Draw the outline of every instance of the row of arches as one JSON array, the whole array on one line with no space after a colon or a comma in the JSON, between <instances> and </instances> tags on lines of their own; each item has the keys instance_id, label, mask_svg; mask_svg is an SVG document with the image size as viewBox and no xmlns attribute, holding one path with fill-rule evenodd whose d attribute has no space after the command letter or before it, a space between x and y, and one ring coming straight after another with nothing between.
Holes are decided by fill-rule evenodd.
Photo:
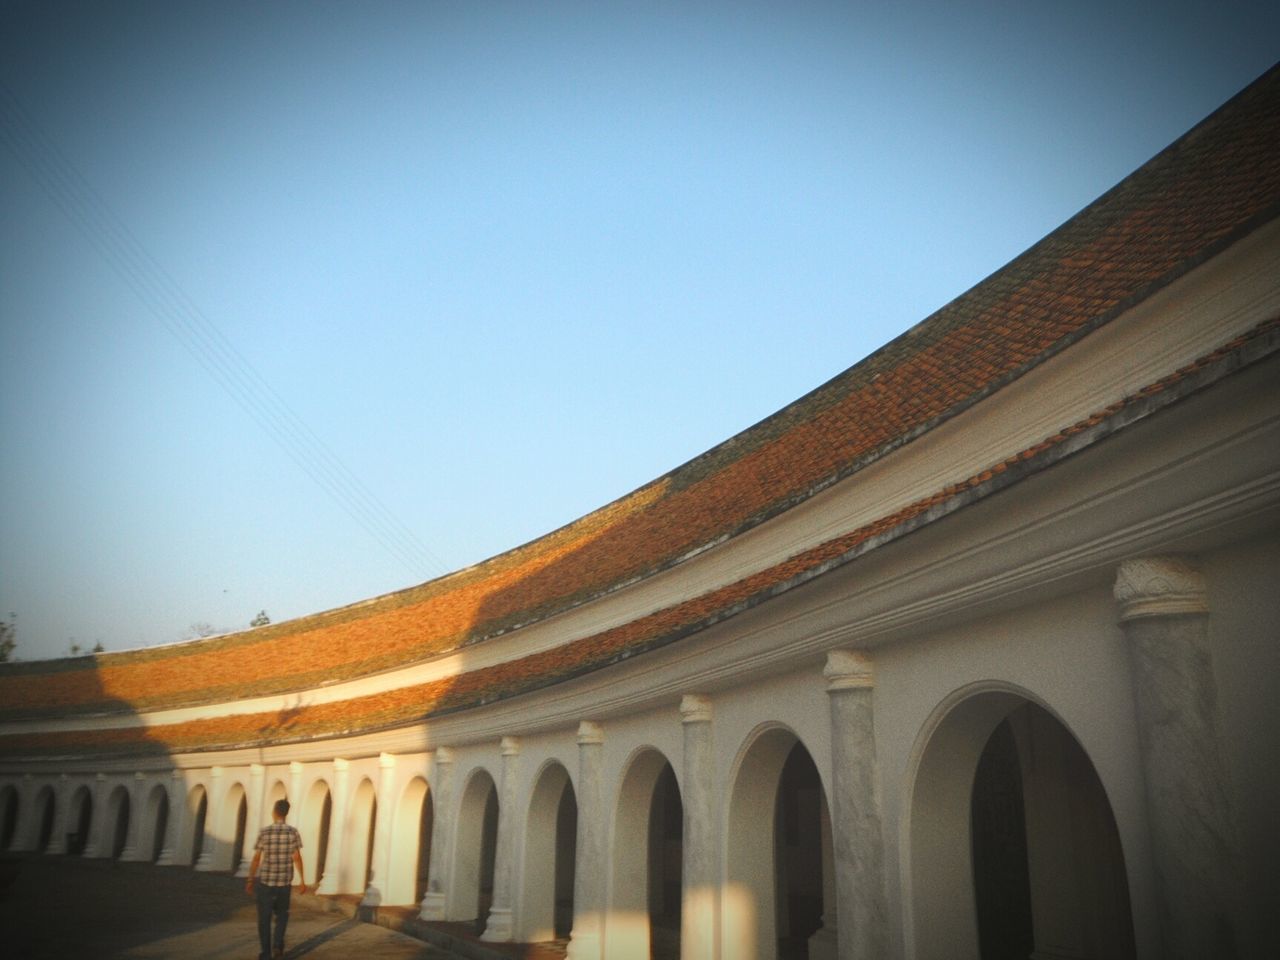
<instances>
[{"instance_id":1,"label":"row of arches","mask_svg":"<svg viewBox=\"0 0 1280 960\"><path fill-rule=\"evenodd\" d=\"M944 956L957 930L968 931L982 960L1024 957L1065 936L1088 956L1119 959L1136 955L1121 840L1099 777L1081 746L1057 717L1024 697L1007 692L976 695L957 704L929 734L909 797L910 853L918 954ZM362 777L347 799L344 825L335 824L335 788L324 776L313 779L294 803L293 821L302 832L310 879L323 878L321 892L376 894L376 903L417 905L428 892L433 865L445 872L452 920L469 920L483 933L494 905L498 870L514 868L515 940L566 940L574 929L579 809L573 779L565 765L551 760L537 772L522 813L521 850L504 866L499 855L502 790L485 766L469 769L451 811L453 824L438 824L434 794L425 776L415 776L382 802L394 805L382 819L374 778ZM832 955L840 921L835 876L840 823L833 822L828 789L808 748L790 728L774 725L759 729L741 753L726 806L720 906L723 956L821 960ZM681 955L686 819L679 775L662 750L640 748L626 766L610 805L605 932L606 956L630 960L673 960ZM201 783L187 790L177 832L166 785L157 783L138 798L122 785L107 791L99 825L98 856L193 864L199 869L234 871L245 865L249 799L243 783L231 782L211 813L209 790ZM60 822L55 789L47 784L34 792L35 850L51 849L56 823L66 824L65 852L84 854L95 822L94 792L83 784L72 791ZM18 833L20 794L10 785L0 788L0 846L9 849ZM281 778L264 791L266 809L289 792ZM379 828L388 831L384 861L375 864ZM450 856L431 851L447 837Z\"/></svg>"}]
</instances>

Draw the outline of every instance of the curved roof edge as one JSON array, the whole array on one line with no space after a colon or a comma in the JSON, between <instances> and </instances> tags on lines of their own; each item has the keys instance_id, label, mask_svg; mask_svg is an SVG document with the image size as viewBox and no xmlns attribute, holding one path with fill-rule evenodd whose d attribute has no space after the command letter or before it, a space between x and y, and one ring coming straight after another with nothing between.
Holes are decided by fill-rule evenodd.
<instances>
[{"instance_id":1,"label":"curved roof edge","mask_svg":"<svg viewBox=\"0 0 1280 960\"><path fill-rule=\"evenodd\" d=\"M536 540L434 581L323 613L208 640L88 657L0 665L0 702L7 717L156 708L303 689L328 680L380 672L467 646L554 616L662 571L784 512L958 414L1133 306L1280 213L1280 71L1277 66L1126 179L1005 266L856 365L764 420L628 495Z\"/></svg>"}]
</instances>

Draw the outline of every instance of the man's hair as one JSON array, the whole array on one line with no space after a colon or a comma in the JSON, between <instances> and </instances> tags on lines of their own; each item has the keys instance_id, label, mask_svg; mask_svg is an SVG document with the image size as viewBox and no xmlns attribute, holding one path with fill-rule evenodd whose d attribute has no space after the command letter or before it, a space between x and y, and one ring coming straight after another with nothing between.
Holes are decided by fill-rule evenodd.
<instances>
[{"instance_id":1,"label":"man's hair","mask_svg":"<svg viewBox=\"0 0 1280 960\"><path fill-rule=\"evenodd\" d=\"M290 802L286 799L280 799L275 802L273 808L274 815L282 818L287 817L290 810Z\"/></svg>"}]
</instances>

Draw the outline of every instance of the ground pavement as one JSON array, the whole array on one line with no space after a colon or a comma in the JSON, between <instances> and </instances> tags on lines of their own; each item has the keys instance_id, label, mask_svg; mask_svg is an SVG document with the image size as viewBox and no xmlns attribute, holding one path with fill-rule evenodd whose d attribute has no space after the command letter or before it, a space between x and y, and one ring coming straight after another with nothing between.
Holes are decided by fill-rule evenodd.
<instances>
[{"instance_id":1,"label":"ground pavement","mask_svg":"<svg viewBox=\"0 0 1280 960\"><path fill-rule=\"evenodd\" d=\"M241 879L182 868L63 857L26 857L5 861L0 872L0 956L15 960L252 960L258 956L255 906ZM326 909L318 897L295 898L289 925L285 956L291 960L456 960L455 955L403 934Z\"/></svg>"}]
</instances>

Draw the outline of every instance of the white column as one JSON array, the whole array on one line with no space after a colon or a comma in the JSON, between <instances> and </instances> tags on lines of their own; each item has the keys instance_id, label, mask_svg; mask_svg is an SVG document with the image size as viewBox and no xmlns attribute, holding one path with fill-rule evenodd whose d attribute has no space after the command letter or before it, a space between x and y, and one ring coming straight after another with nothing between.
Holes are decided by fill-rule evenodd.
<instances>
[{"instance_id":1,"label":"white column","mask_svg":"<svg viewBox=\"0 0 1280 960\"><path fill-rule=\"evenodd\" d=\"M503 737L500 745L502 761L494 882L493 901L481 940L502 942L509 941L513 938L513 921L512 910L514 887L514 867L516 834L519 740L514 737Z\"/></svg>"},{"instance_id":2,"label":"white column","mask_svg":"<svg viewBox=\"0 0 1280 960\"><path fill-rule=\"evenodd\" d=\"M1216 680L1208 631L1208 597L1202 577L1183 558L1169 556L1128 560L1121 564L1115 586L1121 624L1129 644L1139 732L1166 957L1176 960L1209 957L1228 960L1244 955L1236 909L1242 901L1237 887L1238 861L1228 774L1223 758Z\"/></svg>"},{"instance_id":3,"label":"white column","mask_svg":"<svg viewBox=\"0 0 1280 960\"><path fill-rule=\"evenodd\" d=\"M66 835L68 831L70 814L69 806L72 792L67 774L59 774L54 787L55 813L52 833L46 853L50 855L58 855L67 853Z\"/></svg>"},{"instance_id":4,"label":"white column","mask_svg":"<svg viewBox=\"0 0 1280 960\"><path fill-rule=\"evenodd\" d=\"M349 761L336 757L333 762L334 776L334 788L325 865L325 875L319 882L317 892L323 894L334 894L340 892L340 879L342 867L342 855L346 846L347 812L349 797Z\"/></svg>"},{"instance_id":5,"label":"white column","mask_svg":"<svg viewBox=\"0 0 1280 960\"><path fill-rule=\"evenodd\" d=\"M681 960L715 960L717 953L718 880L719 872L714 793L714 756L711 725L712 707L708 697L690 694L683 697L680 706L684 735L683 780L683 806L684 810L681 939Z\"/></svg>"},{"instance_id":6,"label":"white column","mask_svg":"<svg viewBox=\"0 0 1280 960\"><path fill-rule=\"evenodd\" d=\"M233 864L236 877L247 877L258 834L264 822L263 807L265 803L265 769L262 764L254 763L250 765L250 784L247 798L246 823L240 864Z\"/></svg>"},{"instance_id":7,"label":"white column","mask_svg":"<svg viewBox=\"0 0 1280 960\"><path fill-rule=\"evenodd\" d=\"M300 816L302 799L301 794L301 784L304 771L304 764L298 761L291 761L289 765L290 773L290 779L287 798L291 805L291 812L297 812ZM313 852L314 857L318 852Z\"/></svg>"},{"instance_id":8,"label":"white column","mask_svg":"<svg viewBox=\"0 0 1280 960\"><path fill-rule=\"evenodd\" d=\"M843 960L887 955L888 929L883 842L873 712L874 679L871 661L863 654L850 651L831 651L823 672L827 682L832 728L832 808L833 852L839 917L834 916L836 903L825 904L824 926L837 926L838 956Z\"/></svg>"},{"instance_id":9,"label":"white column","mask_svg":"<svg viewBox=\"0 0 1280 960\"><path fill-rule=\"evenodd\" d=\"M170 774L170 781L167 795L169 811L162 851L156 865L174 865L185 864L185 855L179 851L187 814L187 801L184 775L180 769L173 769Z\"/></svg>"},{"instance_id":10,"label":"white column","mask_svg":"<svg viewBox=\"0 0 1280 960\"><path fill-rule=\"evenodd\" d=\"M378 790L371 875L362 900L363 906L377 906L381 903L390 873L391 844L389 836L393 810L393 798L397 757L385 752L379 755L380 776Z\"/></svg>"},{"instance_id":11,"label":"white column","mask_svg":"<svg viewBox=\"0 0 1280 960\"><path fill-rule=\"evenodd\" d=\"M603 788L603 730L599 724L583 720L578 727L579 763L578 789L576 796L578 813L575 862L573 928L567 951L567 960L601 960L602 952L607 866Z\"/></svg>"},{"instance_id":12,"label":"white column","mask_svg":"<svg viewBox=\"0 0 1280 960\"><path fill-rule=\"evenodd\" d=\"M215 833L224 797L222 785L223 767L215 766L210 769L208 786L206 792L206 802L203 840L201 844L201 852L194 866L197 871L211 871L216 863L217 846L221 839Z\"/></svg>"},{"instance_id":13,"label":"white column","mask_svg":"<svg viewBox=\"0 0 1280 960\"><path fill-rule=\"evenodd\" d=\"M92 792L92 813L88 841L82 855L86 858L100 858L109 855L109 844L104 842L107 812L103 800L104 786L106 775L98 772L94 777Z\"/></svg>"},{"instance_id":14,"label":"white column","mask_svg":"<svg viewBox=\"0 0 1280 960\"><path fill-rule=\"evenodd\" d=\"M451 862L449 855L456 832L456 816L452 805L454 753L447 747L436 748L433 759L433 818L427 889L420 906L419 918L425 921L443 921L446 916L447 891L451 888L446 866Z\"/></svg>"},{"instance_id":15,"label":"white column","mask_svg":"<svg viewBox=\"0 0 1280 960\"><path fill-rule=\"evenodd\" d=\"M135 772L129 791L129 802L130 806L125 845L120 856L120 861L139 861L147 858L142 849L143 845L140 841L144 811L143 806L147 776L141 772Z\"/></svg>"}]
</instances>

